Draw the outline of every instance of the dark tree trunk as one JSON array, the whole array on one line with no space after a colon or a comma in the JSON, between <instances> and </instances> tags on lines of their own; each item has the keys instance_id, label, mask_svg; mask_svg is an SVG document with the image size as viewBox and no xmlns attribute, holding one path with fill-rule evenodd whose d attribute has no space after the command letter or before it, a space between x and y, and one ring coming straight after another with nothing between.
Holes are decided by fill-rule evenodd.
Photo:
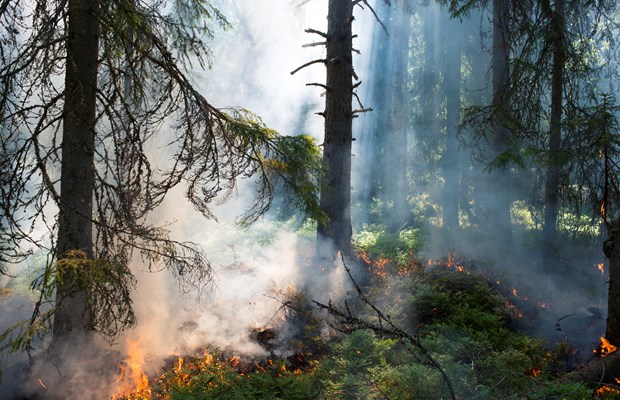
<instances>
[{"instance_id":1,"label":"dark tree trunk","mask_svg":"<svg viewBox=\"0 0 620 400\"><path fill-rule=\"evenodd\" d=\"M95 0L69 0L69 7L64 110L62 152L60 210L56 256L58 260L66 257L69 250L82 250L88 258L93 258L93 226L92 222L94 179L94 131L96 108L97 65L99 36L98 21L99 2ZM61 344L76 337L80 337L91 330L91 315L88 303L88 293L80 282L86 266L81 266L74 270L68 270L60 275L61 279L57 287L56 304L58 308L55 315L53 335L55 342Z\"/></svg>"},{"instance_id":2,"label":"dark tree trunk","mask_svg":"<svg viewBox=\"0 0 620 400\"><path fill-rule=\"evenodd\" d=\"M317 255L321 257L336 257L336 250L342 251L344 255L352 255L352 230L350 213L351 179L352 117L353 68L352 61L352 35L351 26L353 19L353 2L349 0L330 0L328 9L326 101L325 112L325 134L323 146L324 161L328 169L326 180L320 195L320 206L329 218L329 222L319 225L317 233Z\"/></svg>"},{"instance_id":3,"label":"dark tree trunk","mask_svg":"<svg viewBox=\"0 0 620 400\"><path fill-rule=\"evenodd\" d=\"M608 312L605 338L618 347L620 344L620 220L616 220L609 223L608 231L609 235L609 239L604 243L604 253L609 259L608 302Z\"/></svg>"},{"instance_id":4,"label":"dark tree trunk","mask_svg":"<svg viewBox=\"0 0 620 400\"><path fill-rule=\"evenodd\" d=\"M562 106L563 100L563 77L565 64L564 45L564 0L555 0L555 11L552 17L554 27L553 60L551 88L551 107L549 141L549 162L547 170L547 177L545 187L545 206L543 236L543 267L548 269L552 267L556 246L558 205L559 201L559 188L561 168L560 159Z\"/></svg>"},{"instance_id":5,"label":"dark tree trunk","mask_svg":"<svg viewBox=\"0 0 620 400\"><path fill-rule=\"evenodd\" d=\"M409 212L407 199L408 195L407 184L407 130L409 119L409 112L407 86L408 76L409 32L409 16L405 8L403 1L393 13L390 36L390 57L391 63L389 71L391 76L390 88L391 98L389 132L386 149L387 169L383 178L386 189L386 198L394 204L392 210L389 214L388 221L390 231L397 231L407 224Z\"/></svg>"},{"instance_id":6,"label":"dark tree trunk","mask_svg":"<svg viewBox=\"0 0 620 400\"><path fill-rule=\"evenodd\" d=\"M494 121L493 128L493 144L494 158L500 157L510 149L510 133L505 124L508 117L509 87L509 79L508 58L509 54L508 15L508 0L493 0L493 23L492 76ZM501 162L492 171L492 186L494 198L490 206L490 221L492 231L497 233L497 245L500 252L508 247L512 241L512 231L510 214L511 198L510 192L511 184L511 175L509 166Z\"/></svg>"},{"instance_id":7,"label":"dark tree trunk","mask_svg":"<svg viewBox=\"0 0 620 400\"><path fill-rule=\"evenodd\" d=\"M443 224L450 229L456 229L459 225L458 213L459 207L458 203L460 190L459 188L460 162L457 134L461 116L461 44L458 38L454 37L448 37L446 34L446 71L444 85L447 105L446 112L446 150L443 158L443 170L445 182L444 191ZM456 28L456 24L450 22L448 25Z\"/></svg>"}]
</instances>

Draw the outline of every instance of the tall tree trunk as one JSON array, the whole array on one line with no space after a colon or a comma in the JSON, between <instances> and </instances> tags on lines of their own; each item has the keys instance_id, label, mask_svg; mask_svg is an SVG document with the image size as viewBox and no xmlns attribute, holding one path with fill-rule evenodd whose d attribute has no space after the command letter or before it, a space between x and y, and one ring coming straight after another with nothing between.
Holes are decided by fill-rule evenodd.
<instances>
[{"instance_id":1,"label":"tall tree trunk","mask_svg":"<svg viewBox=\"0 0 620 400\"><path fill-rule=\"evenodd\" d=\"M510 132L505 126L509 111L509 74L508 63L509 51L508 0L493 0L493 22L492 77L494 121L493 126L493 155L495 159L510 149ZM497 244L500 253L512 243L512 231L510 214L511 198L511 178L510 167L502 162L492 172L492 187L494 198L490 206L490 215L491 231L496 232Z\"/></svg>"},{"instance_id":2,"label":"tall tree trunk","mask_svg":"<svg viewBox=\"0 0 620 400\"><path fill-rule=\"evenodd\" d=\"M408 207L407 172L407 130L409 119L408 93L407 89L409 50L409 15L405 8L405 2L401 1L393 14L390 36L390 57L391 63L389 71L391 76L390 88L391 100L389 127L389 136L386 149L387 169L384 173L383 181L386 188L386 198L393 203L392 211L389 215L388 220L390 231L396 231L407 224L409 211Z\"/></svg>"},{"instance_id":3,"label":"tall tree trunk","mask_svg":"<svg viewBox=\"0 0 620 400\"><path fill-rule=\"evenodd\" d=\"M608 303L608 311L605 338L616 346L620 345L620 220L613 220L608 225L608 230L609 238L605 243L603 248L605 255L609 258Z\"/></svg>"},{"instance_id":4,"label":"tall tree trunk","mask_svg":"<svg viewBox=\"0 0 620 400\"><path fill-rule=\"evenodd\" d=\"M69 7L63 124L60 210L56 256L58 260L67 257L67 252L73 250L83 251L89 259L93 257L93 226L92 222L94 179L94 150L96 103L97 69L99 34L98 20L99 0L69 0ZM82 283L85 265L81 265L76 269L61 271L56 297L57 311L55 315L53 334L54 342L60 344L82 336L91 330L91 315L88 303L88 294Z\"/></svg>"},{"instance_id":5,"label":"tall tree trunk","mask_svg":"<svg viewBox=\"0 0 620 400\"><path fill-rule=\"evenodd\" d=\"M445 34L446 42L446 71L444 85L447 105L446 110L446 149L443 162L443 170L445 182L444 191L443 224L450 229L456 229L459 225L458 215L459 205L459 192L460 161L457 135L461 117L461 44L458 38L449 38ZM456 28L456 23L448 23L447 26Z\"/></svg>"},{"instance_id":6,"label":"tall tree trunk","mask_svg":"<svg viewBox=\"0 0 620 400\"><path fill-rule=\"evenodd\" d=\"M352 230L350 212L351 184L351 157L352 135L352 95L353 89L352 40L353 2L349 0L328 0L327 63L325 121L325 134L323 147L325 164L328 167L326 181L320 193L320 206L329 218L329 222L319 225L317 232L317 255L321 257L335 257L338 249L346 255L352 255Z\"/></svg>"},{"instance_id":7,"label":"tall tree trunk","mask_svg":"<svg viewBox=\"0 0 620 400\"><path fill-rule=\"evenodd\" d=\"M555 11L552 17L554 28L553 59L551 89L551 108L549 138L549 153L545 191L545 206L543 236L543 267L550 270L553 264L552 259L555 254L557 230L556 231L559 199L559 185L561 168L560 159L562 106L563 100L563 77L565 65L564 42L564 27L565 7L564 0L555 0Z\"/></svg>"}]
</instances>

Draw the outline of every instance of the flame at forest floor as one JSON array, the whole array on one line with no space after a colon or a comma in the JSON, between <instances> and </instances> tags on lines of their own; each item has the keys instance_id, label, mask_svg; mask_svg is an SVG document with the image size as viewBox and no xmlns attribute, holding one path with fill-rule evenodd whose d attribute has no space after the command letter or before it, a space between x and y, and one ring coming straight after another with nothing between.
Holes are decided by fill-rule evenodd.
<instances>
[{"instance_id":1,"label":"flame at forest floor","mask_svg":"<svg viewBox=\"0 0 620 400\"><path fill-rule=\"evenodd\" d=\"M594 353L599 355L601 357L605 357L617 351L617 346L614 345L608 341L605 337L601 336L600 339L600 345L594 351Z\"/></svg>"},{"instance_id":2,"label":"flame at forest floor","mask_svg":"<svg viewBox=\"0 0 620 400\"><path fill-rule=\"evenodd\" d=\"M135 340L128 337L125 344L127 356L119 367L120 372L116 382L114 392L111 398L116 399L124 398L130 395L134 394L142 396L151 394L151 390L148 378L145 371L147 350L142 345L142 338Z\"/></svg>"}]
</instances>

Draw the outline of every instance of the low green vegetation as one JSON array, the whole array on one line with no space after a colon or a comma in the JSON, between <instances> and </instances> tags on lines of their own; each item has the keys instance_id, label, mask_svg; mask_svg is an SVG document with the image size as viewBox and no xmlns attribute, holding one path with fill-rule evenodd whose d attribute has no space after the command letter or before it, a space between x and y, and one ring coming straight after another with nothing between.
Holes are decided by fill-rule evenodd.
<instances>
[{"instance_id":1,"label":"low green vegetation","mask_svg":"<svg viewBox=\"0 0 620 400\"><path fill-rule=\"evenodd\" d=\"M560 377L575 366L573 360L575 348L570 342L548 343L527 333L527 327L536 322L536 315L524 308L524 300L489 272L461 265L453 253L444 259L419 261L415 258L423 246L420 229L412 228L391 234L378 225L369 225L356 236L357 251L364 256L362 265L370 271L370 284L363 288L369 300L397 326L408 334L409 338L391 332L388 325L381 331L372 328L377 319L376 311L352 299L347 310L368 323L366 328L334 319L331 323L333 335L321 345L297 343L298 354L285 358L272 357L259 360L241 360L215 352L202 358L192 358L170 366L153 384L152 392L133 399L323 399L327 400L380 399L451 399L451 394L441 370L450 381L457 399L503 399L518 400L620 398L620 393L613 386L587 387L579 383L559 381ZM307 313L309 301L300 292L294 292L294 308L303 308ZM316 320L308 317L312 332L317 332ZM428 362L429 355L438 365ZM537 307L532 298L529 305Z\"/></svg>"}]
</instances>

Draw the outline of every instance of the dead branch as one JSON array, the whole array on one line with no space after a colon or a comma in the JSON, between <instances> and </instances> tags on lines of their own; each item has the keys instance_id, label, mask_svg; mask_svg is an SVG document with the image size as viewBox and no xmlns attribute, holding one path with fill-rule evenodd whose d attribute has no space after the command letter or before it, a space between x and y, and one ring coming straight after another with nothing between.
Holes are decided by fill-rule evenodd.
<instances>
[{"instance_id":1,"label":"dead branch","mask_svg":"<svg viewBox=\"0 0 620 400\"><path fill-rule=\"evenodd\" d=\"M314 64L318 63L322 63L324 64L328 63L328 60L324 59L317 59L304 64L291 72L291 75L293 75L302 69Z\"/></svg>"},{"instance_id":2,"label":"dead branch","mask_svg":"<svg viewBox=\"0 0 620 400\"><path fill-rule=\"evenodd\" d=\"M422 344L418 335L412 335L406 332L395 324L392 320L390 316L385 314L367 297L353 277L351 271L345 261L345 257L341 255L342 262L347 274L355 289L360 300L372 310L376 314L377 321L373 322L354 316L346 300L344 303L344 310L334 306L330 300L327 305L313 301L319 308L328 311L329 314L337 318L344 328L331 326L342 332L350 332L356 329L368 329L376 333L396 339L402 340L411 344L423 355L425 364L437 370L441 375L449 390L452 400L456 400L456 396L451 381L443 367L435 360L429 352Z\"/></svg>"},{"instance_id":3,"label":"dead branch","mask_svg":"<svg viewBox=\"0 0 620 400\"><path fill-rule=\"evenodd\" d=\"M352 115L355 117L357 117L357 114L369 112L373 111L373 109L371 108L360 108L362 109L357 109L352 111Z\"/></svg>"},{"instance_id":4,"label":"dead branch","mask_svg":"<svg viewBox=\"0 0 620 400\"><path fill-rule=\"evenodd\" d=\"M386 35L389 36L389 33L386 26L381 20L378 16L373 7L369 4L367 0L355 0L353 4L354 6L358 5L359 7L363 9L362 5L359 4L362 3L368 7L372 13L376 20L381 26ZM389 1L386 1L386 4L391 5Z\"/></svg>"},{"instance_id":5,"label":"dead branch","mask_svg":"<svg viewBox=\"0 0 620 400\"><path fill-rule=\"evenodd\" d=\"M326 33L313 29L312 29L309 28L304 31L307 33L311 33L316 34L323 37L323 38L328 39L328 35Z\"/></svg>"},{"instance_id":6,"label":"dead branch","mask_svg":"<svg viewBox=\"0 0 620 400\"><path fill-rule=\"evenodd\" d=\"M307 83L306 86L315 86L320 87L324 89L326 90L324 91L328 91L330 90L328 86L324 84L314 82L312 83Z\"/></svg>"},{"instance_id":7,"label":"dead branch","mask_svg":"<svg viewBox=\"0 0 620 400\"><path fill-rule=\"evenodd\" d=\"M319 46L326 46L328 42L327 41L324 41L320 42L315 42L309 43L302 45L302 48L314 47Z\"/></svg>"},{"instance_id":8,"label":"dead branch","mask_svg":"<svg viewBox=\"0 0 620 400\"><path fill-rule=\"evenodd\" d=\"M364 109L364 107L359 96L356 92L351 93L353 94L353 95L356 99L361 109Z\"/></svg>"}]
</instances>

